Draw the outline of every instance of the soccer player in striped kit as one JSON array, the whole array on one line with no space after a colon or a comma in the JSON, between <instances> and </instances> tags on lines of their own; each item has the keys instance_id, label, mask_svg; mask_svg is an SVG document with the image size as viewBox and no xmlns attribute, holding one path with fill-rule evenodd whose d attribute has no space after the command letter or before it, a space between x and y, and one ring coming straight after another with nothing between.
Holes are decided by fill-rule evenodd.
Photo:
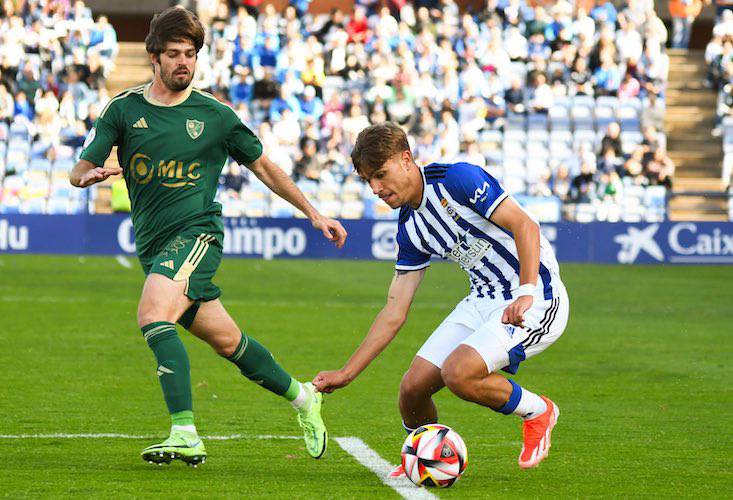
<instances>
[{"instance_id":1,"label":"soccer player in striped kit","mask_svg":"<svg viewBox=\"0 0 733 500\"><path fill-rule=\"evenodd\" d=\"M501 373L515 374L522 362L546 349L562 335L568 320L569 302L553 250L537 225L503 189L499 182L481 167L467 163L415 165L405 133L397 125L389 122L368 127L360 133L352 153L354 166L376 194L392 208L400 209L397 237L399 247L395 275L390 286L386 304L375 319L366 337L341 370L320 372L312 381L319 391L330 392L350 384L392 340L406 320L411 303L432 257L454 260L468 273L471 291L437 328L418 351L400 385L399 404L405 429L409 431L422 425L438 422L438 412L431 396L444 387L463 399L489 408L505 415L514 414L523 419L523 445L518 461L521 468L536 467L549 453L551 432L560 414L557 405L547 398L522 387ZM392 475L404 474L400 466Z\"/></svg>"}]
</instances>

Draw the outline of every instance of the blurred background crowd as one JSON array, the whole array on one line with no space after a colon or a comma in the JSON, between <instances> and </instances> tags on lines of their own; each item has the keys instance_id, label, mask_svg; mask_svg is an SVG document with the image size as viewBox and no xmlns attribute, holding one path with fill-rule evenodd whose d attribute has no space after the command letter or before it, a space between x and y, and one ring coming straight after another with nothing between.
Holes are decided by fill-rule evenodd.
<instances>
[{"instance_id":1,"label":"blurred background crowd","mask_svg":"<svg viewBox=\"0 0 733 500\"><path fill-rule=\"evenodd\" d=\"M675 167L666 152L664 125L668 32L649 0L627 0L620 9L607 1L569 3L563 0L530 7L524 0L490 0L474 11L461 12L452 0L394 2L383 8L370 1L357 2L352 14L334 8L328 15L308 15L308 1L294 1L280 13L272 6L234 5L225 1L203 0L191 5L207 28L206 44L200 52L194 84L230 104L264 144L265 150L329 216L351 218L396 216L353 174L349 154L357 134L369 124L392 119L407 130L417 163L468 161L485 167L542 220L657 220L664 217L665 194L672 185ZM94 17L83 1L26 0L19 3L6 0L0 19L0 160L2 211L65 213L88 210L89 200L68 186L67 175L93 122L110 97L103 83L113 70L117 46L115 31L104 16ZM227 216L297 216L288 205L272 196L248 171L230 163L223 171L220 196ZM721 87L721 125L732 106L729 79L733 42L726 37L732 21L727 11L708 50L711 64L711 83Z\"/></svg>"}]
</instances>

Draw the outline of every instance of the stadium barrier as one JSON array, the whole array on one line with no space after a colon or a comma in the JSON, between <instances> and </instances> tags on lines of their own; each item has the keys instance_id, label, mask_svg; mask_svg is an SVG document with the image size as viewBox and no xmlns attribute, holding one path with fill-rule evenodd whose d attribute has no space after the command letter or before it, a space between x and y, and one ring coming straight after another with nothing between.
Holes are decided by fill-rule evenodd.
<instances>
[{"instance_id":1,"label":"stadium barrier","mask_svg":"<svg viewBox=\"0 0 733 500\"><path fill-rule=\"evenodd\" d=\"M602 223L580 223L562 222L542 225L543 232L554 247L561 262L627 263L682 263L686 264L733 263L733 222ZM272 259L290 258L392 260L395 255L396 221L358 220L342 221L350 235L346 245L341 251L328 242L303 219L245 218L225 218L225 254L230 256ZM16 215L0 215L0 253L111 255L134 253L134 236L129 215Z\"/></svg>"}]
</instances>

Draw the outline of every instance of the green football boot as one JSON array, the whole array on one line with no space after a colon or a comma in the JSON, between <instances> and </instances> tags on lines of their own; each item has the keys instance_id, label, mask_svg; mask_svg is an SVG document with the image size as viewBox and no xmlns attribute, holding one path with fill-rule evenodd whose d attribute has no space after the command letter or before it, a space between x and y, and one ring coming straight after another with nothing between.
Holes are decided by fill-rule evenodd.
<instances>
[{"instance_id":1,"label":"green football boot","mask_svg":"<svg viewBox=\"0 0 733 500\"><path fill-rule=\"evenodd\" d=\"M311 403L307 408L301 409L297 409L298 417L298 421L304 433L304 438L306 449L310 456L316 459L321 458L327 450L328 433L321 416L321 410L323 395L315 390L312 384L310 382L303 384L305 388L312 396Z\"/></svg>"},{"instance_id":2,"label":"green football boot","mask_svg":"<svg viewBox=\"0 0 733 500\"><path fill-rule=\"evenodd\" d=\"M144 449L141 454L142 458L149 463L168 464L173 460L181 460L187 464L194 467L205 462L206 458L206 451L203 443L197 434L179 430L172 430L170 436L162 443L150 446Z\"/></svg>"}]
</instances>

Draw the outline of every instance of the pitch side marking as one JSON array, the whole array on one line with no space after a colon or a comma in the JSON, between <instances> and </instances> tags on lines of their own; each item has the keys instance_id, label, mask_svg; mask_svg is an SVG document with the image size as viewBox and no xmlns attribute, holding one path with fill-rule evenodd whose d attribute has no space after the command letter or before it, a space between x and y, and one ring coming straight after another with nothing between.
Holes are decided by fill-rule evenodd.
<instances>
[{"instance_id":1,"label":"pitch side marking","mask_svg":"<svg viewBox=\"0 0 733 500\"><path fill-rule=\"evenodd\" d=\"M341 448L356 459L359 463L373 472L386 485L393 489L402 497L406 499L437 499L438 497L424 489L415 487L407 478L392 478L389 475L394 466L385 460L359 438L353 437L338 437L334 439Z\"/></svg>"},{"instance_id":2,"label":"pitch side marking","mask_svg":"<svg viewBox=\"0 0 733 500\"><path fill-rule=\"evenodd\" d=\"M385 460L360 439L355 437L338 437L334 439L341 448L356 459L362 465L374 473L386 485L393 489L402 497L406 499L437 499L438 497L423 489L417 488L406 478L390 478L389 474L394 466ZM98 439L102 438L109 439L154 439L160 437L155 435L137 435L117 433L80 433L76 434L62 433L52 433L48 434L20 434L16 435L0 434L0 439ZM300 440L303 436L277 435L251 435L234 434L230 435L216 435L200 436L205 440L218 440L222 441L244 439L289 440Z\"/></svg>"},{"instance_id":3,"label":"pitch side marking","mask_svg":"<svg viewBox=\"0 0 733 500\"><path fill-rule=\"evenodd\" d=\"M97 439L101 438L124 439L153 439L160 438L160 435L135 435L115 433L81 433L77 434L59 433L54 433L50 434L30 434L10 435L0 434L0 439ZM234 434L230 435L207 435L201 436L202 439L211 440L218 440L222 441L243 439L284 440L301 440L303 436L276 435L253 435Z\"/></svg>"}]
</instances>

